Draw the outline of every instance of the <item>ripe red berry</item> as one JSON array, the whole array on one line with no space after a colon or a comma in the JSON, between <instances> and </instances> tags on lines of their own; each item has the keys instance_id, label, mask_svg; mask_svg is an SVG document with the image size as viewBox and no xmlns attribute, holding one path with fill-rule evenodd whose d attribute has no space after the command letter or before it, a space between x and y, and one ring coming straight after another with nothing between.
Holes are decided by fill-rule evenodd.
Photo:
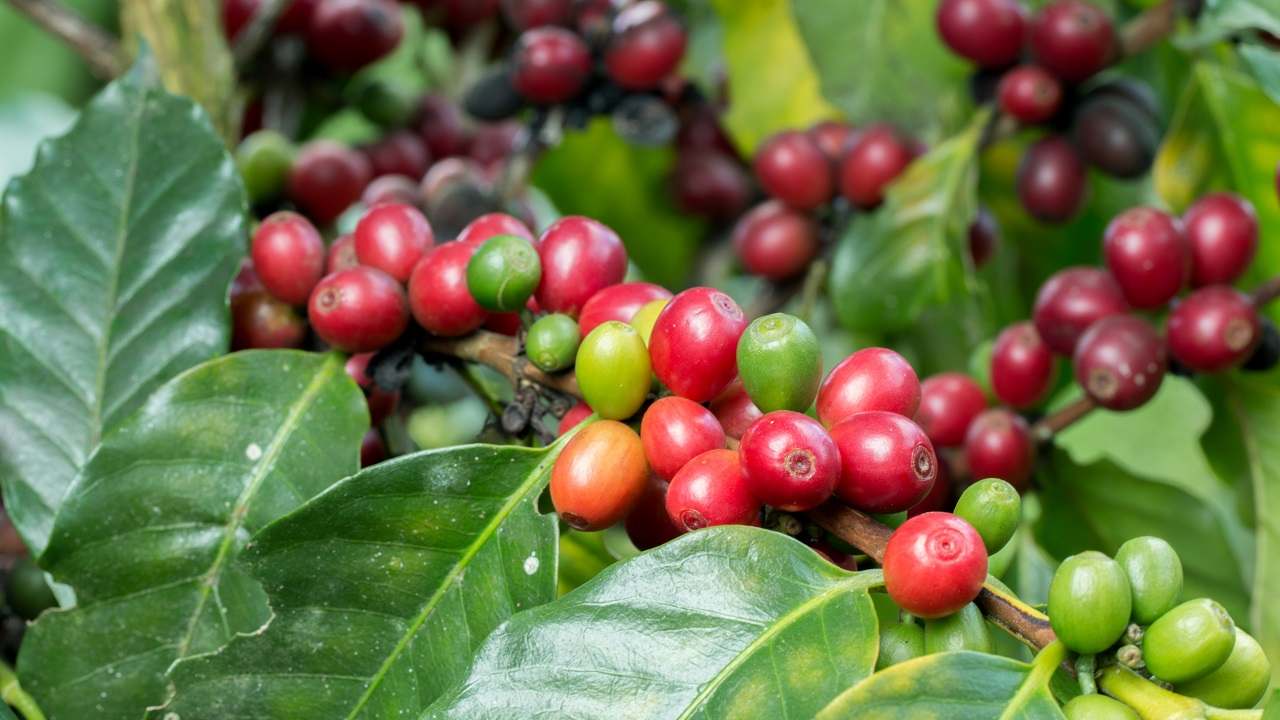
<instances>
[{"instance_id":1,"label":"ripe red berry","mask_svg":"<svg viewBox=\"0 0 1280 720\"><path fill-rule=\"evenodd\" d=\"M326 0L316 7L307 30L307 48L309 53L331 69L340 72L353 72L387 55L395 49L404 34L402 11L399 5L391 0Z\"/></svg>"},{"instance_id":2,"label":"ripe red berry","mask_svg":"<svg viewBox=\"0 0 1280 720\"><path fill-rule=\"evenodd\" d=\"M777 281L790 279L803 272L819 251L819 226L809 215L790 209L779 201L774 200L761 204L742 217L735 226L732 237L733 246L745 269L750 273Z\"/></svg>"},{"instance_id":3,"label":"ripe red berry","mask_svg":"<svg viewBox=\"0 0 1280 720\"><path fill-rule=\"evenodd\" d=\"M1154 396L1162 382L1166 369L1166 353L1164 343L1150 323L1133 315L1117 315L1100 320L1089 328L1079 341L1074 356L1075 374L1078 383L1097 404L1110 410L1123 411L1141 406Z\"/></svg>"},{"instance_id":4,"label":"ripe red berry","mask_svg":"<svg viewBox=\"0 0 1280 720\"><path fill-rule=\"evenodd\" d=\"M222 4L222 15L224 31L228 40L234 41L249 22L261 9L263 4L262 0L224 0ZM274 29L276 33L297 33L305 30L309 24L319 0L286 0L285 8L276 23Z\"/></svg>"},{"instance_id":5,"label":"ripe red berry","mask_svg":"<svg viewBox=\"0 0 1280 720\"><path fill-rule=\"evenodd\" d=\"M1038 141L1025 152L1019 167L1016 181L1018 194L1023 207L1034 217L1044 222L1059 223L1067 221L1078 212L1084 200L1087 187L1086 168L1078 153L1067 140L1059 136L1049 136Z\"/></svg>"},{"instance_id":6,"label":"ripe red berry","mask_svg":"<svg viewBox=\"0 0 1280 720\"><path fill-rule=\"evenodd\" d=\"M926 496L937 476L938 460L932 444L922 429L908 418L894 412L872 411L856 413L832 427L829 433L839 449L842 467L841 477L836 487L835 494L855 508L874 513L894 513L907 510Z\"/></svg>"},{"instance_id":7,"label":"ripe red berry","mask_svg":"<svg viewBox=\"0 0 1280 720\"><path fill-rule=\"evenodd\" d=\"M546 25L567 25L572 21L574 0L502 0L502 11L509 24L521 31Z\"/></svg>"},{"instance_id":8,"label":"ripe red berry","mask_svg":"<svg viewBox=\"0 0 1280 720\"><path fill-rule=\"evenodd\" d=\"M841 162L839 173L839 186L841 194L855 206L862 209L874 208L883 201L885 188L904 171L914 158L913 150L890 127L880 125L867 128L861 132Z\"/></svg>"},{"instance_id":9,"label":"ripe red berry","mask_svg":"<svg viewBox=\"0 0 1280 720\"><path fill-rule=\"evenodd\" d=\"M500 235L513 235L536 243L537 239L525 224L509 214L501 213L488 213L477 218L468 224L457 236L456 241L477 246L492 237Z\"/></svg>"},{"instance_id":10,"label":"ripe red berry","mask_svg":"<svg viewBox=\"0 0 1280 720\"><path fill-rule=\"evenodd\" d=\"M360 467L364 468L381 462L387 458L388 450L380 432L375 428L370 428L362 440L360 451Z\"/></svg>"},{"instance_id":11,"label":"ripe red berry","mask_svg":"<svg viewBox=\"0 0 1280 720\"><path fill-rule=\"evenodd\" d=\"M1238 366L1247 360L1261 338L1260 319L1256 308L1247 296L1229 286L1216 285L1203 288L1193 292L1176 305L1169 317L1167 327L1169 351L1178 362L1189 369L1201 372L1218 372Z\"/></svg>"},{"instance_id":12,"label":"ripe red berry","mask_svg":"<svg viewBox=\"0 0 1280 720\"><path fill-rule=\"evenodd\" d=\"M576 34L558 27L541 27L523 32L517 41L514 53L513 84L517 91L529 101L541 104L553 104L571 99L581 91L590 75L592 67L592 59L586 43Z\"/></svg>"},{"instance_id":13,"label":"ripe red berry","mask_svg":"<svg viewBox=\"0 0 1280 720\"><path fill-rule=\"evenodd\" d=\"M938 618L957 612L975 599L981 590L987 576L988 556L981 536L968 522L950 513L932 512L910 518L894 531L886 545L883 566L886 589L893 601L906 612L921 618Z\"/></svg>"},{"instance_id":14,"label":"ripe red berry","mask_svg":"<svg viewBox=\"0 0 1280 720\"><path fill-rule=\"evenodd\" d=\"M738 217L750 201L753 191L750 179L737 160L721 152L708 150L682 152L673 170L672 181L677 203L685 212L718 220Z\"/></svg>"},{"instance_id":15,"label":"ripe red berry","mask_svg":"<svg viewBox=\"0 0 1280 720\"><path fill-rule=\"evenodd\" d=\"M1026 29L1025 13L1019 0L944 0L938 5L936 21L939 32L944 41L955 53L972 61L983 68L1003 68L1016 61L1021 53Z\"/></svg>"},{"instance_id":16,"label":"ripe red berry","mask_svg":"<svg viewBox=\"0 0 1280 720\"><path fill-rule=\"evenodd\" d=\"M612 36L605 51L604 60L608 75L622 88L630 90L648 90L655 87L678 67L686 48L686 32L679 22L668 10L665 3L654 0L643 0L619 10L613 24Z\"/></svg>"},{"instance_id":17,"label":"ripe red berry","mask_svg":"<svg viewBox=\"0 0 1280 720\"><path fill-rule=\"evenodd\" d=\"M331 141L322 140L309 143L302 148L291 170L288 183L288 195L306 214L320 225L327 225L339 217L348 207L359 199L372 178L372 170L368 161L361 153Z\"/></svg>"},{"instance_id":18,"label":"ripe red berry","mask_svg":"<svg viewBox=\"0 0 1280 720\"><path fill-rule=\"evenodd\" d=\"M751 426L742 437L739 451L743 473L752 494L764 503L784 511L805 511L825 502L833 493L841 472L840 455L835 443L820 423L801 413L784 410L766 414Z\"/></svg>"},{"instance_id":19,"label":"ripe red berry","mask_svg":"<svg viewBox=\"0 0 1280 720\"><path fill-rule=\"evenodd\" d=\"M1030 43L1032 51L1039 63L1068 83L1080 83L1108 65L1117 54L1117 40L1112 21L1103 10L1087 0L1054 0L1042 8L1032 20Z\"/></svg>"},{"instance_id":20,"label":"ripe red berry","mask_svg":"<svg viewBox=\"0 0 1280 720\"><path fill-rule=\"evenodd\" d=\"M1015 408L1028 408L1036 405L1044 399L1056 376L1056 361L1051 350L1041 338L1031 321L1023 321L1005 328L998 336L992 348L990 364L990 378L993 392L1001 401Z\"/></svg>"},{"instance_id":21,"label":"ripe red berry","mask_svg":"<svg viewBox=\"0 0 1280 720\"><path fill-rule=\"evenodd\" d=\"M682 122L675 139L676 146L681 153L706 151L719 153L735 159L738 157L736 149L720 124L718 112L712 105L703 103L686 108L682 115Z\"/></svg>"},{"instance_id":22,"label":"ripe red berry","mask_svg":"<svg viewBox=\"0 0 1280 720\"><path fill-rule=\"evenodd\" d=\"M910 417L914 416L919 405L921 394L919 379L914 369L901 355L889 349L872 347L856 351L833 368L820 387L816 403L817 413L824 425L830 427L856 413L870 411L887 411Z\"/></svg>"},{"instance_id":23,"label":"ripe red berry","mask_svg":"<svg viewBox=\"0 0 1280 720\"><path fill-rule=\"evenodd\" d=\"M828 161L833 168L838 168L840 161L848 150L855 136L854 129L850 124L835 120L820 121L808 129L807 133L827 157Z\"/></svg>"},{"instance_id":24,"label":"ripe red berry","mask_svg":"<svg viewBox=\"0 0 1280 720\"><path fill-rule=\"evenodd\" d=\"M994 254L999 244L1000 228L993 214L986 207L980 207L968 231L968 240L970 255L975 267L982 267L988 262Z\"/></svg>"},{"instance_id":25,"label":"ripe red berry","mask_svg":"<svg viewBox=\"0 0 1280 720\"><path fill-rule=\"evenodd\" d=\"M983 391L976 381L967 375L956 372L946 372L926 378L920 385L921 397L915 419L935 446L948 447L962 445L969 425L976 416L986 409L987 401Z\"/></svg>"},{"instance_id":26,"label":"ripe red berry","mask_svg":"<svg viewBox=\"0 0 1280 720\"><path fill-rule=\"evenodd\" d=\"M1126 211L1112 220L1105 230L1103 248L1108 268L1129 304L1136 308L1149 309L1163 306L1176 296L1187 282L1190 266L1190 252L1180 222L1169 214L1153 208L1137 207Z\"/></svg>"},{"instance_id":27,"label":"ripe red berry","mask_svg":"<svg viewBox=\"0 0 1280 720\"><path fill-rule=\"evenodd\" d=\"M654 300L671 299L672 293L661 286L645 282L633 282L614 285L604 288L597 292L583 305L578 322L581 335L585 337L597 326L605 321L616 320L628 324L641 307Z\"/></svg>"},{"instance_id":28,"label":"ripe red berry","mask_svg":"<svg viewBox=\"0 0 1280 720\"><path fill-rule=\"evenodd\" d=\"M432 229L425 216L414 207L400 204L385 204L370 209L357 224L354 235L356 253L361 264L382 270L401 282L407 282L416 264L433 245L434 239Z\"/></svg>"},{"instance_id":29,"label":"ripe red berry","mask_svg":"<svg viewBox=\"0 0 1280 720\"><path fill-rule=\"evenodd\" d=\"M400 401L400 393L396 391L387 391L378 386L374 381L373 377L368 374L368 365L376 353L372 352L353 354L346 363L345 370L365 393L372 426L377 426L395 411Z\"/></svg>"},{"instance_id":30,"label":"ripe red berry","mask_svg":"<svg viewBox=\"0 0 1280 720\"><path fill-rule=\"evenodd\" d=\"M638 550L646 550L659 546L679 536L683 531L672 522L666 510L666 499L668 482L656 476L651 476L645 490L626 518L624 526L628 537Z\"/></svg>"},{"instance_id":31,"label":"ripe red berry","mask_svg":"<svg viewBox=\"0 0 1280 720\"><path fill-rule=\"evenodd\" d=\"M327 275L360 265L356 253L353 235L343 235L334 241L327 250L324 275Z\"/></svg>"},{"instance_id":32,"label":"ripe red berry","mask_svg":"<svg viewBox=\"0 0 1280 720\"><path fill-rule=\"evenodd\" d=\"M678 529L690 531L712 526L731 524L746 525L758 525L761 502L751 494L741 470L738 452L726 449L706 451L689 462L675 475L667 489L666 508L670 518Z\"/></svg>"},{"instance_id":33,"label":"ripe red berry","mask_svg":"<svg viewBox=\"0 0 1280 720\"><path fill-rule=\"evenodd\" d=\"M317 230L306 218L291 212L278 212L264 219L253 234L251 249L254 268L263 286L276 298L291 305L302 305L306 303L311 291L323 276L326 252L323 240Z\"/></svg>"},{"instance_id":34,"label":"ripe red berry","mask_svg":"<svg viewBox=\"0 0 1280 720\"><path fill-rule=\"evenodd\" d=\"M419 134L427 146L430 156L437 160L468 154L473 140L473 135L469 124L458 105L446 96L438 94L428 94L421 99L416 116Z\"/></svg>"},{"instance_id":35,"label":"ripe red berry","mask_svg":"<svg viewBox=\"0 0 1280 720\"><path fill-rule=\"evenodd\" d=\"M831 163L820 147L807 133L799 131L784 131L771 137L757 150L754 166L755 173L766 192L797 210L806 211L815 209L830 200L834 191Z\"/></svg>"},{"instance_id":36,"label":"ripe red berry","mask_svg":"<svg viewBox=\"0 0 1280 720\"><path fill-rule=\"evenodd\" d=\"M342 271L325 277L313 290L308 307L308 316L315 331L325 342L342 351L355 353L377 350L397 339L407 326L409 312L404 290L392 277L377 269L362 266Z\"/></svg>"},{"instance_id":37,"label":"ripe red berry","mask_svg":"<svg viewBox=\"0 0 1280 720\"><path fill-rule=\"evenodd\" d=\"M971 476L975 478L1001 478L1022 491L1028 486L1034 460L1034 448L1027 423L1021 416L1002 408L992 408L979 415L970 426L965 441L965 455Z\"/></svg>"},{"instance_id":38,"label":"ripe red berry","mask_svg":"<svg viewBox=\"0 0 1280 720\"><path fill-rule=\"evenodd\" d=\"M1034 306L1033 317L1036 329L1043 341L1056 353L1069 356L1073 354L1079 337L1095 322L1105 317L1127 312L1129 307L1118 285L1107 271L1091 267L1072 267L1060 271L1048 279L1039 290Z\"/></svg>"},{"instance_id":39,"label":"ripe red berry","mask_svg":"<svg viewBox=\"0 0 1280 720\"><path fill-rule=\"evenodd\" d=\"M721 394L710 403L709 407L721 425L727 437L739 439L753 423L763 415L762 411L754 404L740 379L735 379Z\"/></svg>"},{"instance_id":40,"label":"ripe red berry","mask_svg":"<svg viewBox=\"0 0 1280 720\"><path fill-rule=\"evenodd\" d=\"M998 99L1002 110L1023 123L1036 124L1047 121L1056 114L1061 104L1063 94L1061 85L1058 79L1042 68L1034 65L1023 65L1009 71L1001 78L998 88Z\"/></svg>"},{"instance_id":41,"label":"ripe red berry","mask_svg":"<svg viewBox=\"0 0 1280 720\"><path fill-rule=\"evenodd\" d=\"M699 287L678 293L659 314L651 335L649 346L653 369L659 380L676 394L697 402L705 402L714 398L726 388L737 376L736 359L737 344L748 323L743 311L729 296L713 288Z\"/></svg>"},{"instance_id":42,"label":"ripe red berry","mask_svg":"<svg viewBox=\"0 0 1280 720\"><path fill-rule=\"evenodd\" d=\"M1242 275L1254 258L1258 243L1258 221L1252 204L1243 198L1229 193L1214 193L1202 197L1185 212L1183 219L1191 254L1191 282L1194 287L1232 283Z\"/></svg>"},{"instance_id":43,"label":"ripe red berry","mask_svg":"<svg viewBox=\"0 0 1280 720\"><path fill-rule=\"evenodd\" d=\"M594 412L586 403L579 401L573 407L569 409L561 419L557 429L557 436L563 435L570 430L578 425Z\"/></svg>"},{"instance_id":44,"label":"ripe red berry","mask_svg":"<svg viewBox=\"0 0 1280 720\"><path fill-rule=\"evenodd\" d=\"M487 314L476 302L468 288L466 273L468 265L476 246L452 241L434 249L415 266L409 281L408 298L413 315L418 324L432 334L449 337L465 335L483 326Z\"/></svg>"},{"instance_id":45,"label":"ripe red berry","mask_svg":"<svg viewBox=\"0 0 1280 720\"><path fill-rule=\"evenodd\" d=\"M621 240L613 230L595 220L578 216L569 216L559 220L543 233L538 245L542 268L542 278L536 294L537 300L542 310L577 315L585 303L602 288L621 282L626 273L627 263L626 252Z\"/></svg>"},{"instance_id":46,"label":"ripe red berry","mask_svg":"<svg viewBox=\"0 0 1280 720\"><path fill-rule=\"evenodd\" d=\"M708 450L723 448L725 444L725 433L710 410L694 402L681 397L669 396L654 402L645 413L641 423L640 434L651 469L658 477L669 481L690 460Z\"/></svg>"},{"instance_id":47,"label":"ripe red berry","mask_svg":"<svg viewBox=\"0 0 1280 720\"><path fill-rule=\"evenodd\" d=\"M232 322L232 350L290 348L301 347L306 335L306 322L292 306L276 299L263 290L252 290L231 298Z\"/></svg>"},{"instance_id":48,"label":"ripe red berry","mask_svg":"<svg viewBox=\"0 0 1280 720\"><path fill-rule=\"evenodd\" d=\"M366 187L361 196L360 202L367 207L393 203L397 204L414 205L418 203L420 199L419 184L405 175L384 175L375 179Z\"/></svg>"},{"instance_id":49,"label":"ripe red berry","mask_svg":"<svg viewBox=\"0 0 1280 720\"><path fill-rule=\"evenodd\" d=\"M602 530L624 519L644 492L648 482L649 474L640 440L634 431L626 425L612 420L601 420L585 427L568 442L553 465L550 482L550 492L554 507L564 521L573 528L586 531Z\"/></svg>"},{"instance_id":50,"label":"ripe red berry","mask_svg":"<svg viewBox=\"0 0 1280 720\"><path fill-rule=\"evenodd\" d=\"M421 179L431 165L431 158L427 146L419 136L406 130L401 130L392 133L374 143L361 148L369 160L375 177L390 175L400 175L415 179Z\"/></svg>"}]
</instances>

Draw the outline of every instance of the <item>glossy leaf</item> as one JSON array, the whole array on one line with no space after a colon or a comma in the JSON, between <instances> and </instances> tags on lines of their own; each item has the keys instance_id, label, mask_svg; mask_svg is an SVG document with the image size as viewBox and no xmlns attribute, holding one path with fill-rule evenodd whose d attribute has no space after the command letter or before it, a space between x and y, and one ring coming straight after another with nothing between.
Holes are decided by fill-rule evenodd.
<instances>
[{"instance_id":1,"label":"glossy leaf","mask_svg":"<svg viewBox=\"0 0 1280 720\"><path fill-rule=\"evenodd\" d=\"M464 681L439 700L422 718L595 717L626 707L636 717L727 718L809 718L838 692L871 673L878 650L876 615L867 588L881 583L879 572L849 574L834 567L805 546L781 534L747 527L719 527L691 534L610 568L556 602L516 615L485 642Z\"/></svg>"},{"instance_id":2,"label":"glossy leaf","mask_svg":"<svg viewBox=\"0 0 1280 720\"><path fill-rule=\"evenodd\" d=\"M41 563L58 579L77 590L78 607L46 614L30 628L22 646L19 669L24 684L52 718L141 717L146 708L165 700L165 673L174 661L218 648L235 633L256 631L270 616L262 591L234 561L251 534L358 468L358 448L368 422L363 396L345 372L343 357L288 351L255 351L227 356L201 365L161 387L140 410L106 437L70 490Z\"/></svg>"},{"instance_id":3,"label":"glossy leaf","mask_svg":"<svg viewBox=\"0 0 1280 720\"><path fill-rule=\"evenodd\" d=\"M336 719L415 718L436 696L463 676L474 650L494 628L519 610L553 600L556 592L557 518L539 513L536 504L561 444L544 449L473 445L420 453L376 465L345 481L255 536L244 560L268 594L275 616L262 633L237 639L218 652L178 664L172 676L177 694L156 717L217 718L291 717Z\"/></svg>"},{"instance_id":4,"label":"glossy leaf","mask_svg":"<svg viewBox=\"0 0 1280 720\"><path fill-rule=\"evenodd\" d=\"M226 293L246 240L245 200L234 164L204 114L191 102L142 85L133 75L110 85L86 107L69 133L41 146L33 170L8 185L0 231L0 470L6 510L30 547L38 552L45 547L57 506L99 438L137 408L154 389L178 373L226 350L229 333Z\"/></svg>"},{"instance_id":5,"label":"glossy leaf","mask_svg":"<svg viewBox=\"0 0 1280 720\"><path fill-rule=\"evenodd\" d=\"M1264 30L1280 35L1280 3L1275 0L1205 0L1203 9L1196 19L1193 32L1176 40L1180 47L1190 49L1199 48L1230 37L1238 33Z\"/></svg>"}]
</instances>

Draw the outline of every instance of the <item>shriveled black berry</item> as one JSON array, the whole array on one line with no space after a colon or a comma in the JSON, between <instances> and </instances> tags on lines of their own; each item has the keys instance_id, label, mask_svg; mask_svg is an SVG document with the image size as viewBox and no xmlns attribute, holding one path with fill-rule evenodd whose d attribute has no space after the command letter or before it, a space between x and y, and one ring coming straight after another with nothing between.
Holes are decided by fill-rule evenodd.
<instances>
[{"instance_id":1,"label":"shriveled black berry","mask_svg":"<svg viewBox=\"0 0 1280 720\"><path fill-rule=\"evenodd\" d=\"M1244 371L1261 372L1268 371L1280 364L1280 332L1274 322L1264 316L1261 323L1261 338L1258 345L1251 356L1246 360L1242 367Z\"/></svg>"},{"instance_id":2,"label":"shriveled black berry","mask_svg":"<svg viewBox=\"0 0 1280 720\"><path fill-rule=\"evenodd\" d=\"M467 91L463 100L463 108L471 116L484 121L498 121L513 117L525 106L525 102L512 83L509 69L503 65L490 71L474 83Z\"/></svg>"}]
</instances>

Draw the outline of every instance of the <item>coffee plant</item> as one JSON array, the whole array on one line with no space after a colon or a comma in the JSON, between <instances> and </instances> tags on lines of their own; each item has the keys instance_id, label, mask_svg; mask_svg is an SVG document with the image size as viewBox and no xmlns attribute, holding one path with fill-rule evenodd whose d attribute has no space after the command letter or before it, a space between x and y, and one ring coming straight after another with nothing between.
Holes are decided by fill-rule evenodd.
<instances>
[{"instance_id":1,"label":"coffee plant","mask_svg":"<svg viewBox=\"0 0 1280 720\"><path fill-rule=\"evenodd\" d=\"M9 0L8 5L72 50L102 84L78 110L12 120L0 220L0 476L6 532L0 534L0 719L840 718L1262 720L1280 712L1280 574L1280 156L1280 9L1267 0L201 0L105 2L120 21L102 25L55 0Z\"/></svg>"}]
</instances>

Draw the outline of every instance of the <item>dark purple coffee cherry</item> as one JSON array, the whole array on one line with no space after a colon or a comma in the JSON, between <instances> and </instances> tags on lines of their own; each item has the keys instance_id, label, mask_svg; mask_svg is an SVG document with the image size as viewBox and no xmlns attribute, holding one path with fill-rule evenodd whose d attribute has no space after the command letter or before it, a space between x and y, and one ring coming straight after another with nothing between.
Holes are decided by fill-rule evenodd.
<instances>
[{"instance_id":1,"label":"dark purple coffee cherry","mask_svg":"<svg viewBox=\"0 0 1280 720\"><path fill-rule=\"evenodd\" d=\"M1065 139L1059 136L1049 136L1035 143L1024 154L1017 175L1017 191L1023 206L1032 216L1042 221L1052 223L1063 223L1070 219L1078 212L1084 201L1087 188L1085 166L1075 148Z\"/></svg>"},{"instance_id":2,"label":"dark purple coffee cherry","mask_svg":"<svg viewBox=\"0 0 1280 720\"><path fill-rule=\"evenodd\" d=\"M1085 391L1099 406L1118 411L1130 410L1145 404L1158 390L1166 371L1166 353L1164 344L1158 333L1147 321L1132 315L1115 315L1101 320L1091 326L1080 339L1074 357L1076 380Z\"/></svg>"}]
</instances>

